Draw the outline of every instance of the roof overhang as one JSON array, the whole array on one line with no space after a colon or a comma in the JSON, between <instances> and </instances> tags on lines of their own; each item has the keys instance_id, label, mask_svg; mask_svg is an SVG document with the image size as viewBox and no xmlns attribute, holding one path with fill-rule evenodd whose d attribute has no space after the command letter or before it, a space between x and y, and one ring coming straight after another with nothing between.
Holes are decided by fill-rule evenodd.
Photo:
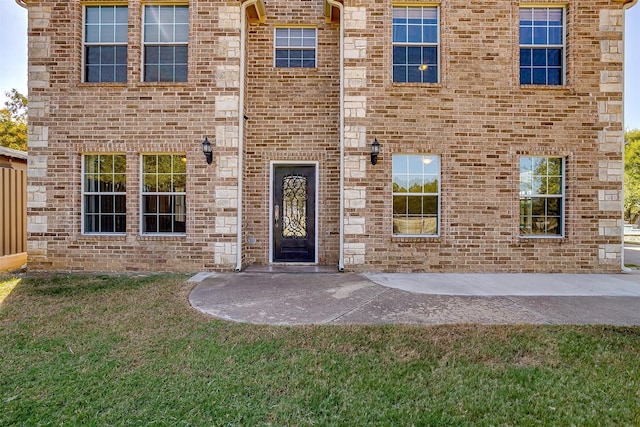
<instances>
[{"instance_id":1,"label":"roof overhang","mask_svg":"<svg viewBox=\"0 0 640 427\"><path fill-rule=\"evenodd\" d=\"M263 0L241 0L241 4L243 5L247 3L246 11L249 22L256 23L263 23L266 18L266 10L265 5Z\"/></svg>"},{"instance_id":2,"label":"roof overhang","mask_svg":"<svg viewBox=\"0 0 640 427\"><path fill-rule=\"evenodd\" d=\"M344 0L335 0L331 2L325 0L324 9L325 16L328 22L339 23L340 21L340 12L339 8L335 6L335 2L336 3L344 4Z\"/></svg>"}]
</instances>

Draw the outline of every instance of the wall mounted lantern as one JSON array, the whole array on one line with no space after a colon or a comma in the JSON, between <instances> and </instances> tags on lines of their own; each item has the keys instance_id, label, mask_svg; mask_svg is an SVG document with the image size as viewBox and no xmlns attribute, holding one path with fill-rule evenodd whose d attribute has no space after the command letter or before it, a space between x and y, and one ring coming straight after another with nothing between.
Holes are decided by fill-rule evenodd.
<instances>
[{"instance_id":1,"label":"wall mounted lantern","mask_svg":"<svg viewBox=\"0 0 640 427\"><path fill-rule=\"evenodd\" d=\"M202 143L202 150L206 158L207 165L212 163L212 147L210 142L209 142L207 137L206 136L204 140Z\"/></svg>"},{"instance_id":2,"label":"wall mounted lantern","mask_svg":"<svg viewBox=\"0 0 640 427\"><path fill-rule=\"evenodd\" d=\"M377 140L377 138L373 138L375 139L371 145L371 162L374 166L377 162L378 156L380 149L380 144Z\"/></svg>"}]
</instances>

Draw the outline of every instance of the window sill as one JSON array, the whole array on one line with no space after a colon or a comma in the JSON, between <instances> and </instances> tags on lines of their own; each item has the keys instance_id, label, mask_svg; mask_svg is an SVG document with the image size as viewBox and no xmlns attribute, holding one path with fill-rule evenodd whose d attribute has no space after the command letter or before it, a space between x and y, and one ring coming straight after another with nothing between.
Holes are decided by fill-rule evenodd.
<instances>
[{"instance_id":1,"label":"window sill","mask_svg":"<svg viewBox=\"0 0 640 427\"><path fill-rule=\"evenodd\" d=\"M89 240L90 239L111 240L125 240L127 235L126 233L82 233L81 238Z\"/></svg>"},{"instance_id":2,"label":"window sill","mask_svg":"<svg viewBox=\"0 0 640 427\"><path fill-rule=\"evenodd\" d=\"M127 87L128 83L129 82L81 82L82 87L107 87L122 88Z\"/></svg>"},{"instance_id":3,"label":"window sill","mask_svg":"<svg viewBox=\"0 0 640 427\"><path fill-rule=\"evenodd\" d=\"M542 235L518 235L518 239L523 242L543 242L541 241L550 242L561 242L567 239L565 236L548 235L550 236Z\"/></svg>"},{"instance_id":4,"label":"window sill","mask_svg":"<svg viewBox=\"0 0 640 427\"><path fill-rule=\"evenodd\" d=\"M407 234L407 235L398 234L396 235L392 235L391 238L394 242L404 243L407 242L422 242L426 241L435 242L441 242L441 235L411 235Z\"/></svg>"},{"instance_id":5,"label":"window sill","mask_svg":"<svg viewBox=\"0 0 640 427\"><path fill-rule=\"evenodd\" d=\"M144 241L154 241L163 240L168 241L179 240L183 240L187 237L186 233L175 234L161 233L154 234L141 234L137 240Z\"/></svg>"},{"instance_id":6,"label":"window sill","mask_svg":"<svg viewBox=\"0 0 640 427\"><path fill-rule=\"evenodd\" d=\"M415 87L427 89L443 89L443 83L430 83L408 82L392 82L391 86L395 88L413 88Z\"/></svg>"},{"instance_id":7,"label":"window sill","mask_svg":"<svg viewBox=\"0 0 640 427\"><path fill-rule=\"evenodd\" d=\"M567 85L547 85L527 84L519 84L520 89L523 90L531 91L538 90L556 90L554 91L563 90L567 90L569 89Z\"/></svg>"}]
</instances>

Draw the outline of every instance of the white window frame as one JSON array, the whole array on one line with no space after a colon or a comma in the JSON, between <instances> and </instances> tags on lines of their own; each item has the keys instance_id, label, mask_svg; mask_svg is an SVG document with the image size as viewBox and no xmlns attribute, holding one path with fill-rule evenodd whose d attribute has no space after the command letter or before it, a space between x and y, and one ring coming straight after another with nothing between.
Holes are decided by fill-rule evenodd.
<instances>
[{"instance_id":1,"label":"white window frame","mask_svg":"<svg viewBox=\"0 0 640 427\"><path fill-rule=\"evenodd\" d=\"M562 156L543 156L533 155L531 156L521 156L518 161L519 175L519 184L520 186L518 204L518 221L521 222L522 212L522 201L526 199L540 198L549 199L559 199L561 204L560 215L559 234L546 234L522 233L522 222L519 227L519 238L548 239L559 239L565 237L565 225L566 219L565 215L566 205L566 196L565 192L566 178L566 158ZM533 191L526 193L523 189L522 184L523 180L522 176L521 163L521 159L561 159L562 174L560 182L561 188L561 194L535 193ZM547 214L544 215L545 221L547 221ZM529 215L533 218L532 214Z\"/></svg>"},{"instance_id":2,"label":"white window frame","mask_svg":"<svg viewBox=\"0 0 640 427\"><path fill-rule=\"evenodd\" d=\"M418 192L414 193L410 192L408 187L406 192L397 192L393 191L393 183L395 182L396 176L407 175L407 184L410 183L410 176L421 176L423 177L435 174L426 173L424 169L420 172L411 173L408 169L406 174L399 173L392 167L392 234L393 237L439 237L441 228L441 201L442 165L442 159L441 155L429 154L401 153L394 153L392 157L392 166L394 158L399 156L420 158L423 163L427 165L437 159L438 163L437 168L437 193L423 192ZM421 197L437 197L436 226L436 233L396 233L394 229L395 212L395 197L403 197L407 198L412 196ZM423 213L421 219L431 218ZM409 213L405 216L409 219ZM428 158L432 161L427 163Z\"/></svg>"},{"instance_id":3,"label":"white window frame","mask_svg":"<svg viewBox=\"0 0 640 427\"><path fill-rule=\"evenodd\" d=\"M87 76L87 47L110 46L125 46L127 49L127 63L128 61L128 21L126 28L126 40L123 42L116 42L116 41L107 43L102 41L98 42L89 42L86 40L87 28L88 25L87 20L87 9L92 8L100 9L104 7L110 7L115 9L117 7L124 7L127 11L127 21L129 9L127 3L115 3L113 4L109 4L103 5L99 4L93 5L91 4L83 6L82 40L83 45L82 48L82 77L81 81L84 83L127 83L127 76L125 73L125 80L121 80L105 81L101 79L98 81L88 81ZM128 65L125 63L125 72L126 74Z\"/></svg>"},{"instance_id":4,"label":"white window frame","mask_svg":"<svg viewBox=\"0 0 640 427\"><path fill-rule=\"evenodd\" d=\"M278 26L274 28L273 59L273 66L276 68L318 68L318 31L316 26ZM277 65L277 52L280 50L289 50L312 51L314 52L314 63L313 67L297 66L281 66ZM309 46L294 46L290 45L292 38L290 34L292 30L298 30L296 29L305 30L313 30L314 34L314 43L313 47ZM286 39L287 41L287 46L278 46L278 34L279 30L287 30L288 32ZM302 41L306 38L302 37Z\"/></svg>"},{"instance_id":5,"label":"white window frame","mask_svg":"<svg viewBox=\"0 0 640 427\"><path fill-rule=\"evenodd\" d=\"M187 83L189 79L189 36L191 32L191 9L188 3L166 3L168 4L161 3L159 4L144 4L142 10L142 38L141 61L141 78L143 83ZM147 27L146 16L147 7L152 7L165 8L170 7L174 8L174 17L175 17L175 7L186 7L188 16L187 21L187 41L183 42L175 42L175 31L173 35L173 41L146 41L146 31ZM158 79L152 80L147 80L146 65L146 55L147 47L154 46L172 46L176 47L183 46L187 48L187 54L186 73L185 80L175 80L175 65L176 67L175 56L173 64L174 72L172 80L164 80L160 79L160 69L158 72ZM175 30L176 23L174 18L172 26Z\"/></svg>"},{"instance_id":6,"label":"white window frame","mask_svg":"<svg viewBox=\"0 0 640 427\"><path fill-rule=\"evenodd\" d=\"M187 173L185 169L185 191L181 192L170 191L166 192L154 191L156 192L145 191L144 186L144 179L145 175L144 168L144 158L147 156L180 156L183 161L186 162L186 154L182 153L168 153L140 153L140 200L139 228L141 236L186 236L187 226L187 206L186 187ZM145 196L184 196L185 203L184 206L184 211L182 214L185 218L185 232L167 232L145 231L145 214L146 214L144 202L145 202ZM176 211L169 214L173 217L179 215ZM161 212L149 213L153 214L159 218ZM156 170L155 175L159 174ZM157 226L159 229L159 220ZM171 175L173 175L173 171L172 169Z\"/></svg>"},{"instance_id":7,"label":"white window frame","mask_svg":"<svg viewBox=\"0 0 640 427\"><path fill-rule=\"evenodd\" d=\"M87 173L86 168L86 161L89 156L123 156L125 160L125 169L126 167L126 153L84 153L81 158L81 190L82 194L81 201L81 234L95 236L95 235L118 236L122 236L126 235L126 224L127 220L126 201L127 197L126 188L127 183L126 182L127 178L126 169L124 175L125 177L125 191L121 192L111 191L112 192L94 191L88 191L86 187L86 177ZM120 232L116 231L110 232L98 231L100 232L86 231L86 208L87 208L85 200L87 196L117 196L115 195L125 196L125 210L124 214L125 222L125 232ZM97 213L98 217L102 217L102 213ZM115 212L111 214L115 217L117 213ZM114 231L115 229L115 221L114 223Z\"/></svg>"},{"instance_id":8,"label":"white window frame","mask_svg":"<svg viewBox=\"0 0 640 427\"><path fill-rule=\"evenodd\" d=\"M393 33L394 25L392 21L392 34L391 38L392 42L391 67L392 68L391 79L394 84L439 84L441 81L441 25L440 6L432 4L418 5L420 4L407 5L398 5L393 5L392 10L392 15L395 10L404 9L408 12L411 9L421 9L424 17L424 9L435 9L436 13L437 27L437 37L436 42L395 42ZM436 47L436 58L437 62L436 77L435 81L420 82L403 80L405 81L395 81L393 69L394 65L394 55L393 51L395 47ZM422 68L427 65L423 64L419 67L421 71L427 70Z\"/></svg>"},{"instance_id":9,"label":"white window frame","mask_svg":"<svg viewBox=\"0 0 640 427\"><path fill-rule=\"evenodd\" d=\"M519 40L522 27L520 17L520 12L525 9L530 9L535 12L536 9L544 9L548 11L554 9L561 9L562 13L562 44L534 44L532 39L532 44L523 44L519 42L519 50L518 56L520 60L522 49L561 49L561 80L559 84L549 84L548 82L544 84L538 83L533 83L533 76L532 79L532 83L523 83L520 75L521 71L521 66L518 62L518 81L521 86L541 86L562 87L566 85L567 62L566 47L566 35L567 29L566 8L565 6L551 5L531 5L521 4L518 10L518 22Z\"/></svg>"}]
</instances>

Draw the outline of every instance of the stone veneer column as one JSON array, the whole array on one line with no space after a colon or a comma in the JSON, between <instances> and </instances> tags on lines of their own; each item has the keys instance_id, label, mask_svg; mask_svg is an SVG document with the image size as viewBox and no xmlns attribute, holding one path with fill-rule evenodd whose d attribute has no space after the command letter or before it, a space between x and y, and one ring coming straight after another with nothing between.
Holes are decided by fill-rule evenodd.
<instances>
[{"instance_id":1,"label":"stone veneer column","mask_svg":"<svg viewBox=\"0 0 640 427\"><path fill-rule=\"evenodd\" d=\"M215 233L221 235L238 235L238 216L232 212L237 212L238 194L238 185L227 185L229 179L238 180L239 175L238 164L238 147L239 129L237 123L237 119L239 115L239 97L235 95L223 95L215 97L215 115L217 119L227 119L229 124L220 125L216 126L215 146L218 150L214 163L215 168L214 191L216 213L215 222ZM240 88L240 69L239 64L219 64L215 70L216 86L220 88ZM234 238L234 242L215 242L211 243L214 255L214 262L218 265L236 265L237 244ZM240 16L241 6L219 6L218 11L219 24L222 29L227 29L235 33L240 26ZM230 59L240 58L240 35L221 38L218 48L220 54Z\"/></svg>"},{"instance_id":2,"label":"stone veneer column","mask_svg":"<svg viewBox=\"0 0 640 427\"><path fill-rule=\"evenodd\" d=\"M358 60L367 58L367 39L347 36L350 30L365 30L367 23L367 15L366 8L345 6L343 23L345 27L344 53L345 59L344 77L345 93L344 105L345 123L344 135L345 147L344 167L345 183L345 202L344 231L345 235L344 254L344 265L356 265L365 263L366 243L358 241L358 237L365 234L366 219L363 212L366 207L366 186L360 184L366 177L366 171L368 158L365 154L367 145L366 138L366 126L349 125L367 117L367 97L361 94L361 90L367 86L367 72L366 67L357 65Z\"/></svg>"},{"instance_id":3,"label":"stone veneer column","mask_svg":"<svg viewBox=\"0 0 640 427\"><path fill-rule=\"evenodd\" d=\"M27 226L27 251L30 259L46 259L48 246L46 239L36 235L48 232L48 218L46 211L48 195L47 188L49 137L49 129L45 121L49 114L49 99L33 89L50 89L50 73L47 65L39 64L51 57L51 40L49 36L43 35L31 35L28 40L29 56L28 74L29 86L29 132L28 141L29 151L28 164L27 207L28 211ZM51 7L29 6L29 28L33 30L48 27L51 17Z\"/></svg>"},{"instance_id":4,"label":"stone veneer column","mask_svg":"<svg viewBox=\"0 0 640 427\"><path fill-rule=\"evenodd\" d=\"M604 96L611 96L604 100L598 101L598 108L599 122L608 124L599 134L599 151L604 152L621 152L624 138L623 123L623 104L622 100L623 86L623 74L622 70L623 58L623 39L613 40L609 39L600 41L601 53L601 61L606 64L611 64L620 70L606 70L600 72L600 91ZM615 183L617 187L622 188L624 180L624 166L622 160L600 160L599 165L599 181L607 183ZM600 31L622 35L624 22L624 11L602 9L600 13ZM614 190L598 190L599 208L601 212L619 213L622 209L623 199L623 193L621 189ZM619 264L622 258L623 244L599 244L599 263L604 264ZM619 236L622 243L623 235L623 221L621 217L617 219L599 219L599 235L612 237Z\"/></svg>"}]
</instances>

